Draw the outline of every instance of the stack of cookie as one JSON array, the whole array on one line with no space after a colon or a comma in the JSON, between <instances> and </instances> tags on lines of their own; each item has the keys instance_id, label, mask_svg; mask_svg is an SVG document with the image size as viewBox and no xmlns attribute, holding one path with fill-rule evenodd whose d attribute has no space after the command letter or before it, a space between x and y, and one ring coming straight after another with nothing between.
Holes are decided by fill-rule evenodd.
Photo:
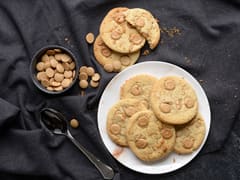
<instances>
[{"instance_id":1,"label":"stack of cookie","mask_svg":"<svg viewBox=\"0 0 240 180\"><path fill-rule=\"evenodd\" d=\"M98 35L94 43L94 54L97 61L104 67L105 71L110 72L118 72L131 65L135 63L138 59L140 54L140 50L144 45L146 41L147 41L151 49L155 49L158 44L160 39L160 29L158 24L156 20L148 10L137 8L130 9L123 7L118 7L110 10L104 18L100 26L100 35Z\"/></svg>"},{"instance_id":2,"label":"stack of cookie","mask_svg":"<svg viewBox=\"0 0 240 180\"><path fill-rule=\"evenodd\" d=\"M121 86L120 99L109 111L107 119L107 131L110 138L118 145L129 147L138 158L144 161L154 161L159 160L167 156L173 151L180 154L188 154L199 148L202 143L205 136L205 123L198 111L198 101L195 91L187 81L180 77L174 76L168 76L158 79L150 75L142 74L131 78L128 80Z\"/></svg>"}]
</instances>

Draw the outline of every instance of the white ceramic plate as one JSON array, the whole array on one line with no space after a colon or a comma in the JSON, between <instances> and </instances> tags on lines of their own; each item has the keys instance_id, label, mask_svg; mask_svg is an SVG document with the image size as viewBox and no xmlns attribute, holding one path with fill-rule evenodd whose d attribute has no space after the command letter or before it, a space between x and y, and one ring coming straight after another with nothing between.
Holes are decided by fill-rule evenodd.
<instances>
[{"instance_id":1,"label":"white ceramic plate","mask_svg":"<svg viewBox=\"0 0 240 180\"><path fill-rule=\"evenodd\" d=\"M208 100L206 95L204 91L196 79L190 74L181 68L175 65L169 63L156 61L150 61L148 62L139 63L128 68L116 75L109 83L105 89L100 100L98 112L98 126L100 133L102 139L109 152L113 155L113 157L125 166L135 171L148 174L161 174L173 171L178 169L182 167L191 161L199 152L203 146L206 141L209 132L210 124L210 109ZM138 159L132 152L129 148L123 148L119 146L112 142L107 133L106 128L107 115L110 108L119 100L120 96L120 88L125 81L130 78L139 74L147 74L152 75L158 78L170 75L174 75L182 77L186 79L192 86L196 92L198 98L199 104L199 110L205 121L206 127L206 134L203 142L200 148L195 151L191 154L187 155L179 155L173 152L169 156L162 160L152 163L146 163Z\"/></svg>"}]
</instances>

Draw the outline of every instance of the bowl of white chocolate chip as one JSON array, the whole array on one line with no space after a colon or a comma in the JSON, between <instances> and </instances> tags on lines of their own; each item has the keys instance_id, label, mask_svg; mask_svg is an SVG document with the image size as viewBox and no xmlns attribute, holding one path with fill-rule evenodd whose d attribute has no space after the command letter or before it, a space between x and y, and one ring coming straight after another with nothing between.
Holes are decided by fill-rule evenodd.
<instances>
[{"instance_id":1,"label":"bowl of white chocolate chip","mask_svg":"<svg viewBox=\"0 0 240 180\"><path fill-rule=\"evenodd\" d=\"M75 83L77 79L78 72L78 64L76 59L72 52L66 48L58 45L50 45L42 48L37 51L33 57L30 67L31 78L32 78L34 84L42 91L49 94L59 94L65 92L72 87Z\"/></svg>"}]
</instances>

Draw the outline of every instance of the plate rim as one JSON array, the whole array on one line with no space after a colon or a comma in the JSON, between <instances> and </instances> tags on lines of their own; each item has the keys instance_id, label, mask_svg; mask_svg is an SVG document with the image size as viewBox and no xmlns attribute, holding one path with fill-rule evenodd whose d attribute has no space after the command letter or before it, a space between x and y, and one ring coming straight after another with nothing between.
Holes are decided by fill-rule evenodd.
<instances>
[{"instance_id":1,"label":"plate rim","mask_svg":"<svg viewBox=\"0 0 240 180\"><path fill-rule=\"evenodd\" d=\"M140 173L153 175L170 173L171 172L175 171L185 166L191 162L200 152L206 143L207 140L209 135L211 124L211 110L210 105L207 94L206 93L201 85L193 75L183 68L177 65L168 62L162 61L158 60L160 61L150 61L140 62L129 67L128 67L119 73L114 76L108 83L105 87L99 101L97 115L97 124L100 137L105 147L114 159L116 160L122 165L136 172ZM200 90L200 95L201 93L204 97L204 101L205 99L207 104L206 110L207 108L209 122L208 123L209 125L207 129L206 128L206 133L203 141L199 148L195 151L193 153L195 154L188 154L193 156L188 160L182 164L179 165L174 168L172 168L169 170L164 170L161 172L149 172L137 170L132 167L130 167L122 162L117 158L113 156L108 147L105 143L103 138L102 135L99 122L99 113L102 102L107 89L111 86L113 82L121 76L127 71L131 71L131 70L143 65L146 64L157 64L162 65L169 66L176 69L181 72L181 71L188 76L186 77L189 78L198 86L198 90ZM142 73L135 73L131 76L135 76L138 74L144 74ZM156 78L158 78L158 79L165 76L161 76ZM187 81L192 85L193 86L192 82ZM146 74L150 72L146 71ZM206 120L204 118L204 120L206 124ZM127 147L123 147L121 148L125 148ZM185 155L180 155L183 156Z\"/></svg>"}]
</instances>

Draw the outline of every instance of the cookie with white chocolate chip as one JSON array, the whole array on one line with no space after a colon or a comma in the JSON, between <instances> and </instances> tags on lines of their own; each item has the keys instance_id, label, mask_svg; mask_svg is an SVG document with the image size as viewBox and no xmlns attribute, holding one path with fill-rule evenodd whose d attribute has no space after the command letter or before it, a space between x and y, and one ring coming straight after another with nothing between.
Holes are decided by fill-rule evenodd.
<instances>
[{"instance_id":1,"label":"cookie with white chocolate chip","mask_svg":"<svg viewBox=\"0 0 240 180\"><path fill-rule=\"evenodd\" d=\"M126 128L129 118L134 114L139 111L146 110L145 106L143 104L139 103L139 101L135 99L125 99L119 101L111 107L111 108L108 113L107 120L107 132L112 141L119 145L124 146L128 146L127 140L126 137Z\"/></svg>"},{"instance_id":2,"label":"cookie with white chocolate chip","mask_svg":"<svg viewBox=\"0 0 240 180\"><path fill-rule=\"evenodd\" d=\"M145 37L151 49L153 49L158 45L160 38L160 29L158 24L156 20L150 12L144 9L138 8L132 8L134 9L129 9L125 12L123 13L127 16L125 18L127 22L131 24L134 27L141 33L143 37Z\"/></svg>"},{"instance_id":3,"label":"cookie with white chocolate chip","mask_svg":"<svg viewBox=\"0 0 240 180\"><path fill-rule=\"evenodd\" d=\"M203 119L199 113L195 118L186 124L178 126L176 126L176 142L174 147L174 151L180 154L187 154L191 153L195 150L199 148L202 143L205 136L206 126L205 128L205 123Z\"/></svg>"},{"instance_id":4,"label":"cookie with white chocolate chip","mask_svg":"<svg viewBox=\"0 0 240 180\"><path fill-rule=\"evenodd\" d=\"M94 55L96 59L104 68L107 72L118 72L124 69L129 66L134 64L138 59L140 55L140 51L134 52L135 53L124 54L116 52L107 47L103 41L100 36L97 36L96 40L95 40L93 49Z\"/></svg>"},{"instance_id":5,"label":"cookie with white chocolate chip","mask_svg":"<svg viewBox=\"0 0 240 180\"><path fill-rule=\"evenodd\" d=\"M149 104L150 104L149 101L151 90L153 86L158 79L157 78L147 74L139 74L141 75L137 75L129 79L121 86L120 95L120 99L128 98L132 98L137 99L144 101L148 109L150 107Z\"/></svg>"},{"instance_id":6,"label":"cookie with white chocolate chip","mask_svg":"<svg viewBox=\"0 0 240 180\"><path fill-rule=\"evenodd\" d=\"M100 35L105 44L114 51L122 53L130 53L138 51L144 46L145 42L145 38L133 27L125 20L125 16L124 11L125 13L128 9L129 8L121 7L111 9L108 13L104 18L100 26Z\"/></svg>"},{"instance_id":7,"label":"cookie with white chocolate chip","mask_svg":"<svg viewBox=\"0 0 240 180\"><path fill-rule=\"evenodd\" d=\"M174 76L165 76L167 77L160 78L154 85L150 96L150 100L151 106L154 112L158 118L162 121L166 123L177 125L186 123L190 121L197 113L198 109L198 102L197 97L195 92L189 83L184 79L180 77Z\"/></svg>"},{"instance_id":8,"label":"cookie with white chocolate chip","mask_svg":"<svg viewBox=\"0 0 240 180\"><path fill-rule=\"evenodd\" d=\"M131 117L127 126L127 138L128 144L133 153L141 160L149 162L159 160L167 156L173 149L175 142L175 130L173 126L165 124L158 120L152 111L147 110L145 111L140 111L135 114Z\"/></svg>"}]
</instances>

